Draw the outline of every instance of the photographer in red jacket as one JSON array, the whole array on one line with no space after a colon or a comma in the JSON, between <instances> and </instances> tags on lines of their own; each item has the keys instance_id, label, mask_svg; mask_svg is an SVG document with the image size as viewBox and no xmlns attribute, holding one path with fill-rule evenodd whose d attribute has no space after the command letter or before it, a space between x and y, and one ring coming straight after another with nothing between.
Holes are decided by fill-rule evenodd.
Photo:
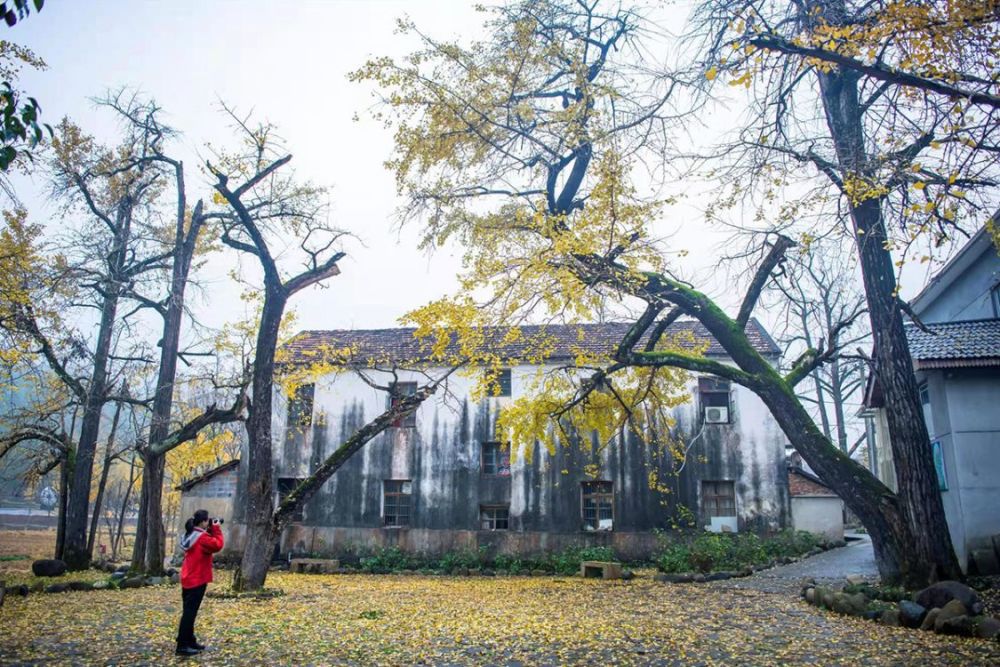
<instances>
[{"instance_id":1,"label":"photographer in red jacket","mask_svg":"<svg viewBox=\"0 0 1000 667\"><path fill-rule=\"evenodd\" d=\"M213 579L212 570L212 555L223 548L224 542L219 519L210 519L207 510L199 509L185 523L185 535L180 544L184 557L180 577L182 591L183 611L178 632L176 654L181 655L194 655L205 649L204 645L197 643L194 632L194 623L208 584Z\"/></svg>"}]
</instances>

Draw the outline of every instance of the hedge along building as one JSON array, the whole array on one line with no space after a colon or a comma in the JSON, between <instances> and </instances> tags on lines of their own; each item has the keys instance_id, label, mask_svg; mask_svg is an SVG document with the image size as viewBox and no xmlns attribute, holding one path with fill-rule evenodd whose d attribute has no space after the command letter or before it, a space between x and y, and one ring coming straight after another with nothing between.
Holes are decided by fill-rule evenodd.
<instances>
[{"instance_id":1,"label":"hedge along building","mask_svg":"<svg viewBox=\"0 0 1000 667\"><path fill-rule=\"evenodd\" d=\"M513 362L499 374L499 395L475 401L472 396L476 378L460 374L450 377L447 388L430 397L412 414L377 436L338 470L302 509L282 535L280 552L345 555L388 545L427 555L483 546L491 552L526 555L578 545L609 545L622 558L646 558L656 547L655 529L669 529L679 518L717 530L776 530L789 524L785 438L763 403L750 391L714 377L690 377L691 400L673 411L675 436L687 450L682 460L627 430L604 447L579 444L557 447L553 454L536 443L531 454L512 457L495 432L497 414L529 385L540 366ZM347 369L322 374L274 402L274 487L280 497L309 475L347 436L389 407L389 392L373 387L371 379ZM309 331L299 334L284 348L289 365L309 365L320 350L350 348L354 359L378 359L383 366L406 361L412 370L393 369L397 391L409 392L446 369L411 366L423 354L411 328L385 330ZM595 352L609 352L629 328L624 323L522 327L525 339L545 334L552 343L546 366L569 362L581 346ZM711 357L725 361L724 351L698 323L681 321L673 324L669 334L687 335ZM226 546L242 548L242 493L247 481L240 476ZM747 327L754 347L776 364L779 348L755 319ZM516 345L504 350L504 358L518 359ZM374 375L367 363L361 365L366 376Z\"/></svg>"}]
</instances>

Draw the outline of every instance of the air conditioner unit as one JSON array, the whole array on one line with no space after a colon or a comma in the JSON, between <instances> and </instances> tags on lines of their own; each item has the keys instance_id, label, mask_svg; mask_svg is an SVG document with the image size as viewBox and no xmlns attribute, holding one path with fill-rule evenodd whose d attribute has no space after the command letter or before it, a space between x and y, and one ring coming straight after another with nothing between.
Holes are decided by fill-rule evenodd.
<instances>
[{"instance_id":1,"label":"air conditioner unit","mask_svg":"<svg viewBox=\"0 0 1000 667\"><path fill-rule=\"evenodd\" d=\"M707 407L705 410L705 423L714 424L728 423L729 419L728 408L724 407Z\"/></svg>"}]
</instances>

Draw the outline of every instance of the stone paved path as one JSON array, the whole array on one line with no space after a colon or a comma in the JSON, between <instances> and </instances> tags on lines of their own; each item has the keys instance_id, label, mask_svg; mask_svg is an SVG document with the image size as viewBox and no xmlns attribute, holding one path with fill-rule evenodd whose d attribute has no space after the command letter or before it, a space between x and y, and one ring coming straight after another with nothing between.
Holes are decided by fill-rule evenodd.
<instances>
[{"instance_id":1,"label":"stone paved path","mask_svg":"<svg viewBox=\"0 0 1000 667\"><path fill-rule=\"evenodd\" d=\"M878 578L871 542L867 535L852 534L853 539L844 547L830 550L789 565L781 566L758 572L749 577L719 582L715 585L726 588L750 589L776 593L797 590L804 579L813 578L822 584L824 581L840 583L848 575L860 575L871 581Z\"/></svg>"}]
</instances>

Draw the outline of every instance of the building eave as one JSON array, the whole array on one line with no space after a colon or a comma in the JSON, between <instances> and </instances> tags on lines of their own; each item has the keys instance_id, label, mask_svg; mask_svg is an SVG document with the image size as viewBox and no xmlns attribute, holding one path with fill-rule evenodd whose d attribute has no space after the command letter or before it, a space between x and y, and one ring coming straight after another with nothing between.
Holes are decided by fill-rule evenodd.
<instances>
[{"instance_id":1,"label":"building eave","mask_svg":"<svg viewBox=\"0 0 1000 667\"><path fill-rule=\"evenodd\" d=\"M241 459L234 459L193 478L184 481L174 489L183 492L189 490L195 486L210 479L239 465Z\"/></svg>"}]
</instances>

